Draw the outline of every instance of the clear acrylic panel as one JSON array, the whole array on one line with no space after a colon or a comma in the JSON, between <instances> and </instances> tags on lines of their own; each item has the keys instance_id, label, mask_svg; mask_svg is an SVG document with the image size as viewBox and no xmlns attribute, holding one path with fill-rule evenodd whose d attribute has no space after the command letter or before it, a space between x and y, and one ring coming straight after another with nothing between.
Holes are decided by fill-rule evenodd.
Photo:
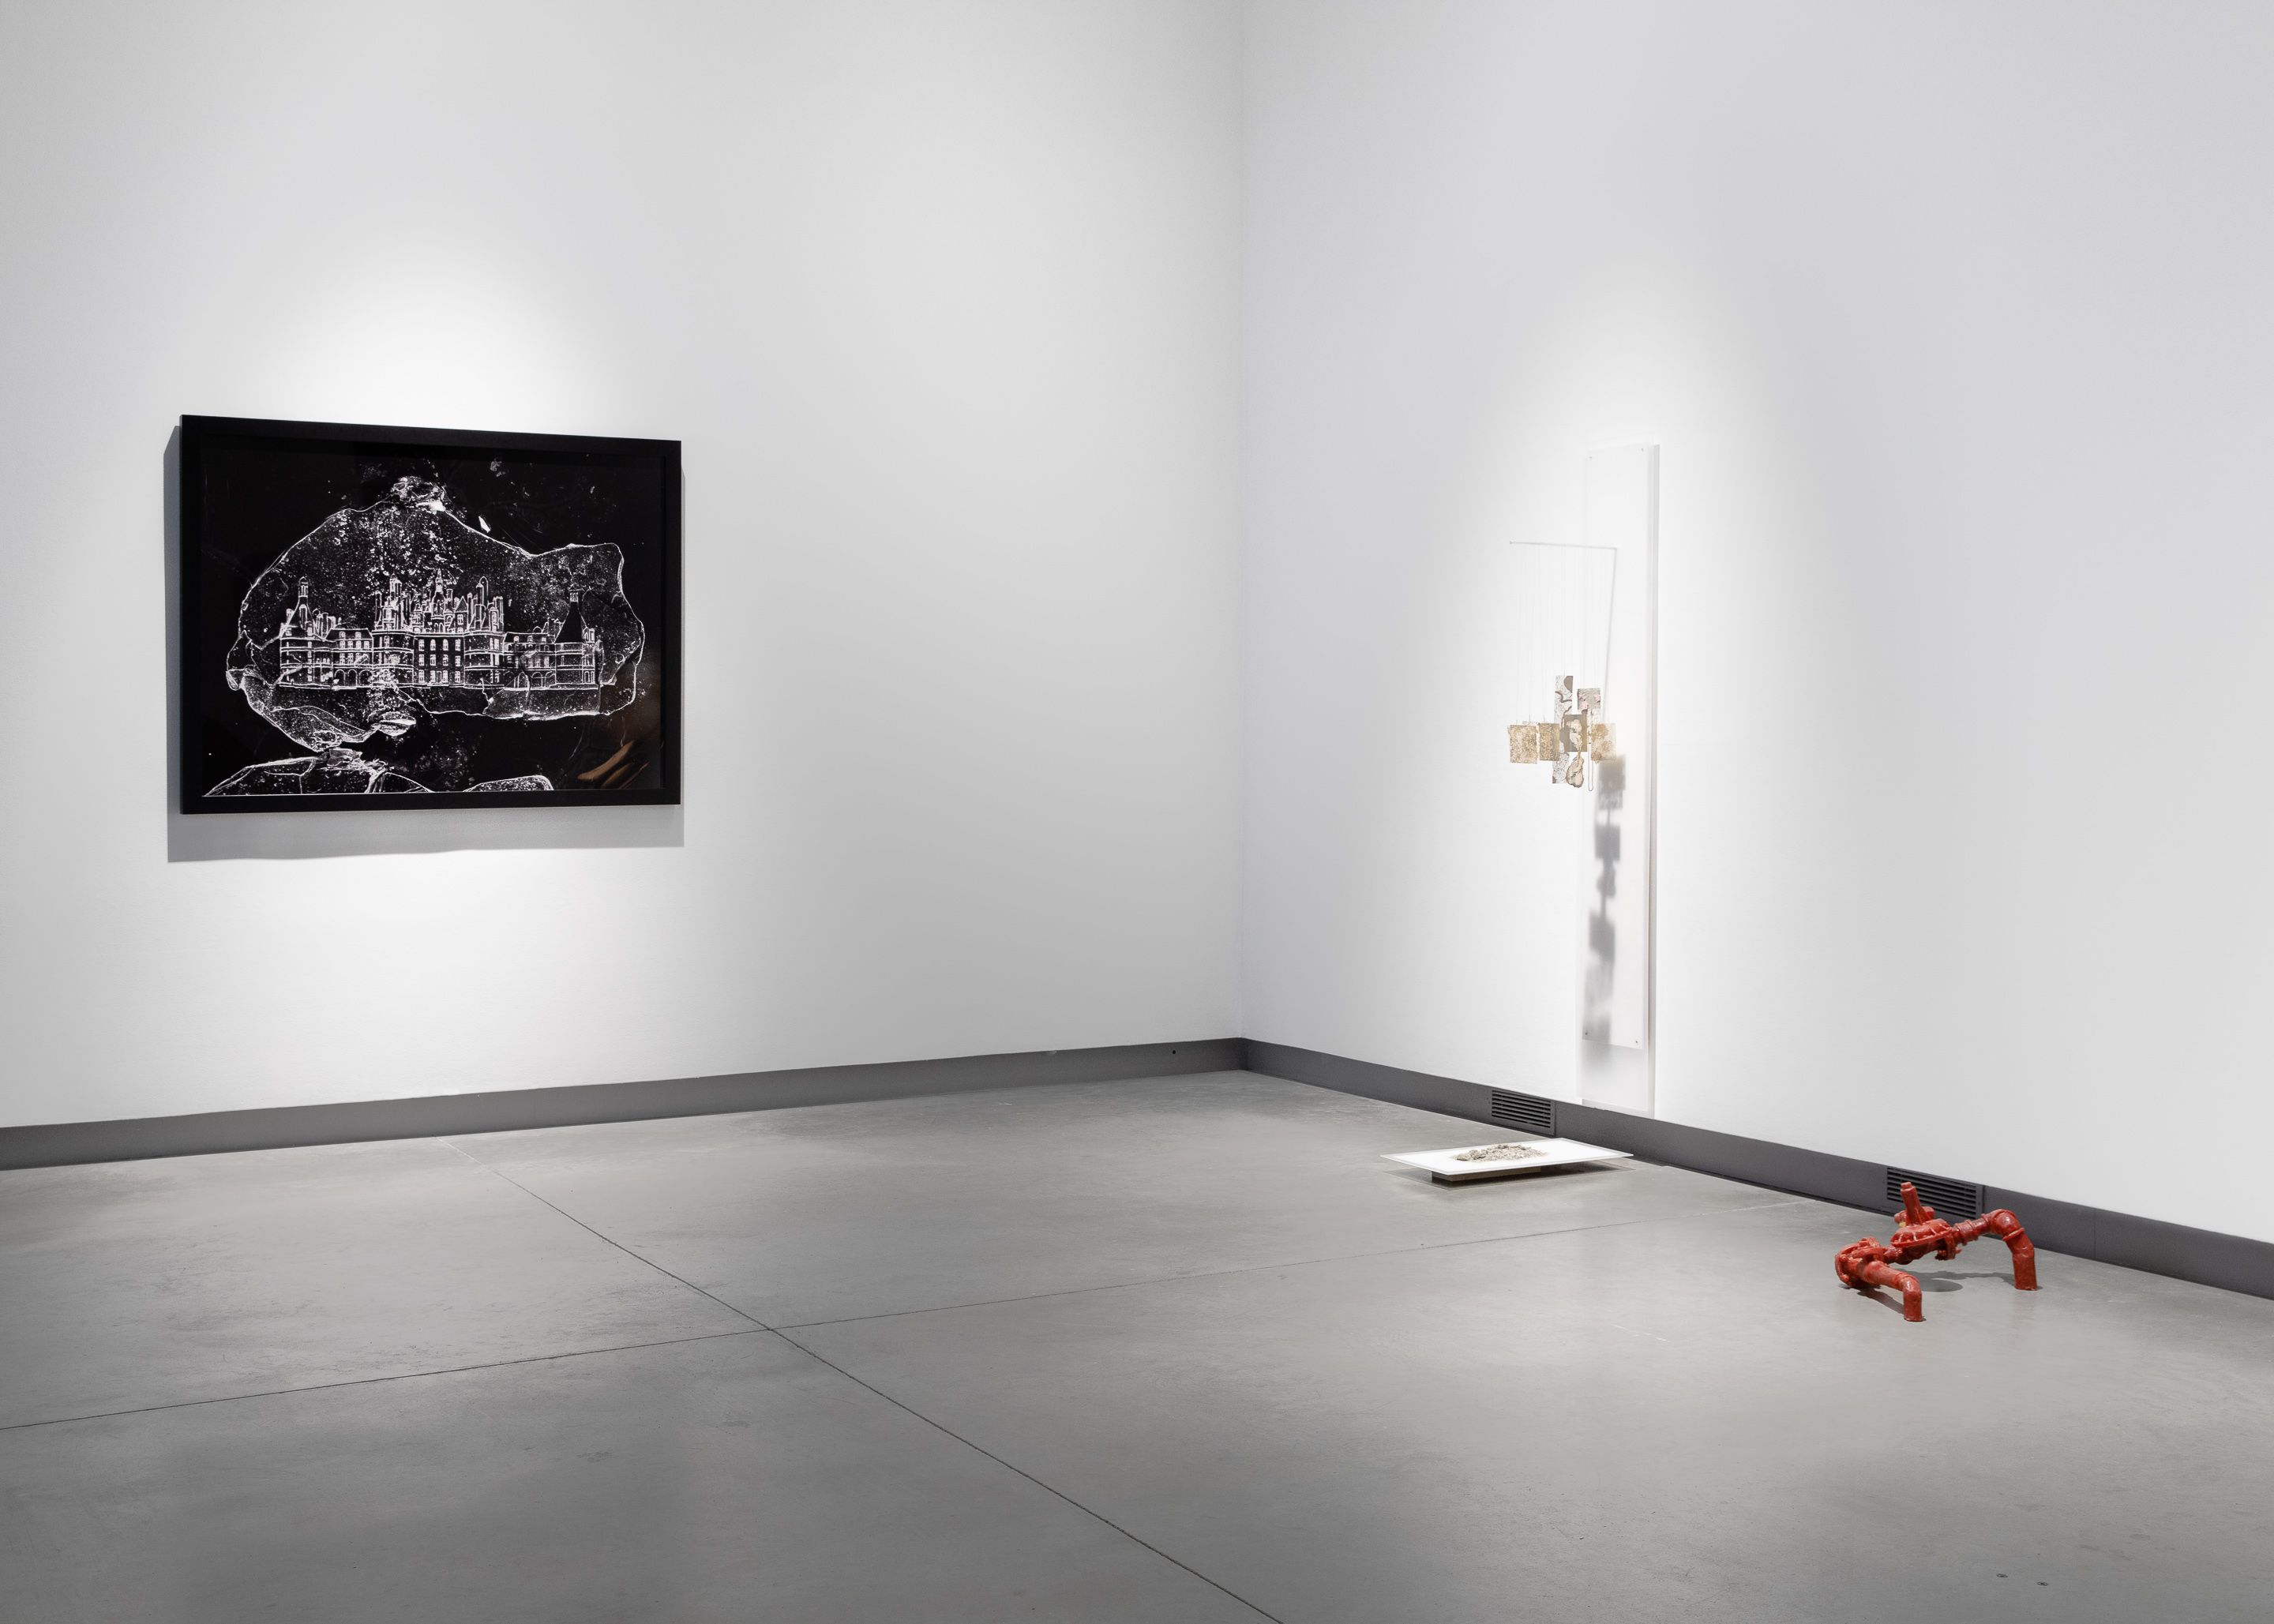
<instances>
[{"instance_id":1,"label":"clear acrylic panel","mask_svg":"<svg viewBox=\"0 0 2274 1624\"><path fill-rule=\"evenodd\" d=\"M1592 452L1585 458L1584 536L1577 545L1519 544L1516 550L1515 669L1520 686L1510 734L1510 759L1540 774L1546 793L1584 797L1584 845L1576 856L1579 1007L1575 1019L1578 1092L1586 1101L1646 1113L1653 1109L1655 653L1656 447L1644 445Z\"/></svg>"}]
</instances>

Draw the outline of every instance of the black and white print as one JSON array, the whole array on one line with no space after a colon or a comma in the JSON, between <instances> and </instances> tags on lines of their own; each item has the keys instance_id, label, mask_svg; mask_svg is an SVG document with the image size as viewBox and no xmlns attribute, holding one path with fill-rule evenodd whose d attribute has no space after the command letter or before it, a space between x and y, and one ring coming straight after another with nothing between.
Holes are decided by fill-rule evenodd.
<instances>
[{"instance_id":1,"label":"black and white print","mask_svg":"<svg viewBox=\"0 0 2274 1624\"><path fill-rule=\"evenodd\" d=\"M677 554L677 447L673 442L573 441L188 418L182 444L184 809L279 810L363 805L512 804L676 800L675 695L669 691Z\"/></svg>"}]
</instances>

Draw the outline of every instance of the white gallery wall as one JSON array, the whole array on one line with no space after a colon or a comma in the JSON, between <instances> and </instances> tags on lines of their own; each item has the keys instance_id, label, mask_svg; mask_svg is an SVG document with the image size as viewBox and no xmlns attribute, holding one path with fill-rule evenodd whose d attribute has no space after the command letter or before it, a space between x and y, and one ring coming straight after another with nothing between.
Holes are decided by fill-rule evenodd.
<instances>
[{"instance_id":1,"label":"white gallery wall","mask_svg":"<svg viewBox=\"0 0 2274 1624\"><path fill-rule=\"evenodd\" d=\"M0 866L0 1124L1213 1036L1234 1034L1238 720L1238 16L1216 0L885 0L625 6L547 4L7 5L0 142L0 638L10 680ZM686 450L685 809L196 818L169 816L164 456L182 412L681 439Z\"/></svg>"},{"instance_id":2,"label":"white gallery wall","mask_svg":"<svg viewBox=\"0 0 2274 1624\"><path fill-rule=\"evenodd\" d=\"M2274 222L2261 170L2274 145L2274 13L2259 5L1678 4L1676 0L809 0L766 4L252 5L7 6L0 166L0 641L12 680L0 846L0 1125L1231 1034L1569 1096L1577 992L1568 816L1540 771L1510 767L1514 542L1577 540L1582 454L1639 440L1661 446L1657 1086L1663 1117L2272 1239L2256 1162L2274 1124L2258 993L2266 978L2270 505L2256 471L2274 428ZM685 808L184 818L169 812L166 443L181 412L681 438L687 462Z\"/></svg>"},{"instance_id":3,"label":"white gallery wall","mask_svg":"<svg viewBox=\"0 0 2274 1624\"><path fill-rule=\"evenodd\" d=\"M2267 740L2274 601L2274 11L2260 4L1911 4L1262 0L1248 26L1246 1030L1250 1037L1568 1095L1575 951L1544 771L1508 766L1511 542L1577 540L1582 452L1642 440L1661 445L1657 1109L1666 1118L2273 1240L2262 1162L2273 1133Z\"/></svg>"}]
</instances>

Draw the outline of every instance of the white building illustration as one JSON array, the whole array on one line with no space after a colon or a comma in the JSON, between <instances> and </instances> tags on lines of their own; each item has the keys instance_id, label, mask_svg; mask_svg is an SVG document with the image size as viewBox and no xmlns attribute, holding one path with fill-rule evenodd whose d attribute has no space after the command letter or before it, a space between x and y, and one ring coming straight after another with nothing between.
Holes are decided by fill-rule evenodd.
<instances>
[{"instance_id":1,"label":"white building illustration","mask_svg":"<svg viewBox=\"0 0 2274 1624\"><path fill-rule=\"evenodd\" d=\"M338 617L312 610L307 578L300 579L297 600L282 622L279 637L280 687L328 688L597 688L601 681L599 634L571 609L568 626L555 620L528 633L505 630L506 598L490 594L486 579L478 579L471 593L454 594L447 579L438 573L422 591L409 593L391 576L370 628L345 626Z\"/></svg>"}]
</instances>

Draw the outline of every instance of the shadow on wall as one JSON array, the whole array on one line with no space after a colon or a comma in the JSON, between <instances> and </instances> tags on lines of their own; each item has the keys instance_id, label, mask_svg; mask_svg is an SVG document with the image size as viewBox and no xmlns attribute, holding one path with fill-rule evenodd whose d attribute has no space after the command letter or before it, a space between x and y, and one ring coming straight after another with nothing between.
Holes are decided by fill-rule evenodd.
<instances>
[{"instance_id":1,"label":"shadow on wall","mask_svg":"<svg viewBox=\"0 0 2274 1624\"><path fill-rule=\"evenodd\" d=\"M1612 991L1616 983L1618 959L1617 932L1611 905L1618 891L1618 870L1622 855L1625 777L1623 758L1614 756L1600 763L1594 797L1591 848L1597 872L1594 887L1595 905L1586 918L1586 961L1583 974L1582 1032L1588 1038L1605 1042L1612 1041Z\"/></svg>"},{"instance_id":2,"label":"shadow on wall","mask_svg":"<svg viewBox=\"0 0 2274 1624\"><path fill-rule=\"evenodd\" d=\"M684 846L682 806L560 807L259 813L191 816L179 811L182 763L181 706L180 432L177 425L169 434L163 458L164 680L168 748L164 786L168 861L288 860L458 850L673 847Z\"/></svg>"}]
</instances>

